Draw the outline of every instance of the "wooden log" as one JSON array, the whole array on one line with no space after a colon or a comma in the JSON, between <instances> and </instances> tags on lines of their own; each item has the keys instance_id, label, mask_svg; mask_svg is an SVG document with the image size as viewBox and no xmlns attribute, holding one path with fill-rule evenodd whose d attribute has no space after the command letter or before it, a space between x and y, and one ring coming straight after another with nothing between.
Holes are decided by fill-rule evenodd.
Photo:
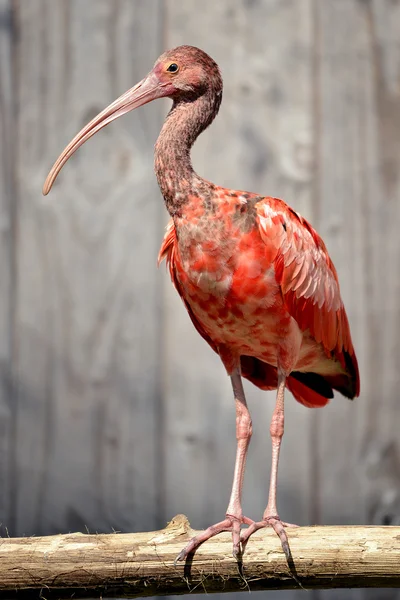
<instances>
[{"instance_id":1,"label":"wooden log","mask_svg":"<svg viewBox=\"0 0 400 600\"><path fill-rule=\"evenodd\" d=\"M229 533L220 535L205 543L187 563L174 565L174 560L188 538L195 534L185 516L179 515L162 531L128 534L88 534L76 533L56 536L2 539L0 547L0 598L27 598L116 597L132 597L174 594L297 588L380 587L400 587L400 527L359 526L333 527L299 527L290 530L290 541L294 563L288 566L275 533L269 529L257 532L250 540L239 565L232 557L231 537Z\"/></svg>"}]
</instances>

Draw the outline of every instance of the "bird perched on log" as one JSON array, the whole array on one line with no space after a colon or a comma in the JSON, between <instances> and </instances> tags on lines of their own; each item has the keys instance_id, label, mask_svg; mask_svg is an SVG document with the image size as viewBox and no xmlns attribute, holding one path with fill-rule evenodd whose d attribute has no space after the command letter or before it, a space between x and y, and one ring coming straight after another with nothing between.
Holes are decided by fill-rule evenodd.
<instances>
[{"instance_id":1,"label":"bird perched on log","mask_svg":"<svg viewBox=\"0 0 400 600\"><path fill-rule=\"evenodd\" d=\"M162 54L146 77L112 103L81 130L61 154L48 175L42 192L47 195L63 165L82 144L102 128L123 114L158 98L169 97L173 103L155 146L155 172L168 211L171 217L158 259L166 259L173 283L184 303L195 328L219 356L231 380L236 410L237 450L232 490L225 517L191 540L177 558L182 561L203 542L222 531L232 531L234 557L238 557L249 536L259 528L271 526L278 535L288 560L290 551L285 527L289 525L281 520L277 508L277 480L279 456L284 427L284 389L289 389L297 401L308 407L325 407L335 390L352 399L359 394L359 373L348 322L340 292L337 274L323 241L307 221L280 199L223 188L200 177L193 169L190 156L191 148L197 138L213 121L221 104L223 83L218 66L203 50L189 46L181 46ZM276 389L276 402L271 421L272 457L268 502L261 521L255 521L243 515L241 499L246 457L252 431L252 423L242 384L242 376L263 390Z\"/></svg>"}]
</instances>

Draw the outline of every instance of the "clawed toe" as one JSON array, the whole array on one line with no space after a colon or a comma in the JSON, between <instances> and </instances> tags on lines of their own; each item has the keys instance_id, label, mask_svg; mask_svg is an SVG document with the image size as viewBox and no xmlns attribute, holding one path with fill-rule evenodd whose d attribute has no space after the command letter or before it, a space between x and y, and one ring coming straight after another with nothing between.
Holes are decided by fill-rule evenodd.
<instances>
[{"instance_id":1,"label":"clawed toe","mask_svg":"<svg viewBox=\"0 0 400 600\"><path fill-rule=\"evenodd\" d=\"M199 547L202 543L224 531L228 531L232 532L233 549L233 557L237 560L239 560L250 537L254 532L262 528L271 526L280 539L283 550L288 561L291 559L291 553L285 528L290 527L298 527L297 525L281 521L278 515L268 517L258 522L256 522L246 517L239 518L231 515L227 515L226 519L209 527L198 535L192 538L182 551L179 553L174 562L176 564L183 561ZM247 529L241 531L241 524L249 525Z\"/></svg>"},{"instance_id":2,"label":"clawed toe","mask_svg":"<svg viewBox=\"0 0 400 600\"><path fill-rule=\"evenodd\" d=\"M297 527L297 525L281 521L278 515L274 516L270 516L258 522L252 522L246 530L241 533L240 541L243 550L244 549L251 535L256 531L262 528L268 527L272 527L275 532L278 536L281 542L282 548L288 561L291 559L291 553L288 538L285 529L287 527Z\"/></svg>"},{"instance_id":3,"label":"clawed toe","mask_svg":"<svg viewBox=\"0 0 400 600\"><path fill-rule=\"evenodd\" d=\"M237 561L241 554L241 541L240 537L242 524L250 524L254 522L246 517L239 518L231 515L227 515L226 519L209 527L198 535L192 538L183 550L179 553L174 562L174 564L184 561L192 553L204 542L224 531L232 531L233 551L233 556Z\"/></svg>"}]
</instances>

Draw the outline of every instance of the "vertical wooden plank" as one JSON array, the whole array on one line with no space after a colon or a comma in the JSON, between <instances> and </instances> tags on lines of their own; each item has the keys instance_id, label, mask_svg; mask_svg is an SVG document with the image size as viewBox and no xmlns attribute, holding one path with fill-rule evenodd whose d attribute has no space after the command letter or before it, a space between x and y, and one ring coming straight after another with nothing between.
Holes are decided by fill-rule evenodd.
<instances>
[{"instance_id":1,"label":"vertical wooden plank","mask_svg":"<svg viewBox=\"0 0 400 600\"><path fill-rule=\"evenodd\" d=\"M159 286L155 264L162 227L159 201L150 158L159 125L159 107L151 106L112 125L85 146L66 168L51 195L44 200L40 188L50 164L73 135L94 114L142 77L159 52L160 0L120 1L37 0L17 4L19 39L19 100L17 165L19 200L18 231L18 294L16 331L18 387L17 459L19 467L18 477L17 532L21 534L60 532L87 528L101 531L149 528L159 524L157 517L158 477L159 334L160 324Z\"/></svg>"},{"instance_id":2,"label":"vertical wooden plank","mask_svg":"<svg viewBox=\"0 0 400 600\"><path fill-rule=\"evenodd\" d=\"M320 520L324 523L380 523L394 524L400 520L400 446L398 433L400 422L398 354L397 350L400 319L399 297L400 247L398 232L400 197L400 51L398 43L400 31L400 5L392 2L315 2L318 37L319 69L316 91L320 100L319 146L320 229L339 272L342 292L348 311L361 371L361 398L351 404L339 398L318 415L319 437L318 441ZM400 598L397 590L379 591L382 598ZM366 592L354 591L348 594L348 598L371 597ZM323 592L322 597L336 597L333 592Z\"/></svg>"},{"instance_id":3,"label":"vertical wooden plank","mask_svg":"<svg viewBox=\"0 0 400 600\"><path fill-rule=\"evenodd\" d=\"M210 54L220 65L224 79L224 97L220 115L210 129L202 135L193 152L194 166L200 174L220 185L283 197L298 210L312 219L313 205L312 37L311 2L242 1L234 2L205 0L200 11L191 3L168 0L166 4L167 47L186 43L199 46ZM235 447L235 415L230 383L218 358L199 337L168 281L166 287L167 322L166 385L166 506L168 515L184 510L196 527L204 527L222 518L228 502L232 478ZM311 413L287 395L287 415L280 473L279 507L282 517L304 525L311 520L309 440ZM244 511L249 517L260 518L267 502L270 456L269 424L275 396L245 385L254 423L254 432L245 480ZM295 597L296 591L283 597Z\"/></svg>"},{"instance_id":4,"label":"vertical wooden plank","mask_svg":"<svg viewBox=\"0 0 400 600\"><path fill-rule=\"evenodd\" d=\"M12 208L14 197L13 161L14 149L14 98L12 50L13 36L11 5L10 0L0 0L0 523L12 531L13 526L11 505L13 485L12 476L12 435L14 423L14 416L12 403L11 346L12 308L11 304L12 292L12 244L13 222Z\"/></svg>"},{"instance_id":5,"label":"vertical wooden plank","mask_svg":"<svg viewBox=\"0 0 400 600\"><path fill-rule=\"evenodd\" d=\"M357 209L360 193L358 177L353 176L360 170L360 96L365 74L362 70L370 68L367 61L362 60L365 31L361 26L354 2L322 3L316 2L318 70L316 83L318 87L319 145L319 229L338 271L343 298L348 312L355 345L362 372L364 364L364 345L358 335L364 309L362 287L359 283L360 272L364 270L364 257L360 243L361 234ZM319 443L317 453L320 460L320 520L324 523L336 522L353 523L355 509L354 493L360 483L357 477L358 453L357 442L365 409L362 398L351 403L339 396L318 414ZM361 497L357 503L359 513L357 522L362 522L364 510ZM363 398L366 389L363 384ZM341 498L338 506L339 490Z\"/></svg>"},{"instance_id":6,"label":"vertical wooden plank","mask_svg":"<svg viewBox=\"0 0 400 600\"><path fill-rule=\"evenodd\" d=\"M368 48L372 69L373 85L369 99L373 115L373 142L377 144L373 156L379 169L375 182L379 186L376 192L380 197L380 202L376 203L375 194L369 196L369 217L365 229L365 235L371 238L373 245L373 272L376 276L374 292L370 299L369 311L371 323L375 323L375 331L380 331L381 343L378 351L383 350L378 358L371 338L369 364L380 372L375 381L380 384L370 401L368 421L364 439L366 454L364 460L364 468L367 479L368 498L367 517L373 523L400 524L400 442L398 433L400 425L400 407L398 393L400 379L398 367L398 342L400 331L400 244L398 226L400 219L400 3L378 2L374 0L365 14L368 30ZM381 290L386 290L383 299ZM390 268L381 268L386 264Z\"/></svg>"}]
</instances>

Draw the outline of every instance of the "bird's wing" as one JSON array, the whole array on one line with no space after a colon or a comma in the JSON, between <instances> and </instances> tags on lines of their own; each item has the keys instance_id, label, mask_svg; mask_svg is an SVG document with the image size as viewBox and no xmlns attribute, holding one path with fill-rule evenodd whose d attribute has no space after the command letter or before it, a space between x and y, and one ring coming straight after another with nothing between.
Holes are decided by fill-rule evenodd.
<instances>
[{"instance_id":1,"label":"bird's wing","mask_svg":"<svg viewBox=\"0 0 400 600\"><path fill-rule=\"evenodd\" d=\"M281 200L274 198L265 198L256 205L257 209L259 230L262 238L271 250L274 260L276 279L279 284L288 311L297 322L302 331L308 330L317 342L322 344L328 356L334 356L343 362L343 352L354 355L347 315L341 298L337 274L323 241L307 221L289 207Z\"/></svg>"},{"instance_id":2,"label":"bird's wing","mask_svg":"<svg viewBox=\"0 0 400 600\"><path fill-rule=\"evenodd\" d=\"M199 321L197 320L185 298L179 281L176 275L175 264L176 257L175 255L176 249L175 251L176 235L175 228L172 218L168 223L162 244L158 256L158 266L165 259L169 270L172 282L175 288L183 301L191 319L193 324L198 332L207 342L215 352L218 352L215 344L214 343L204 330Z\"/></svg>"}]
</instances>

